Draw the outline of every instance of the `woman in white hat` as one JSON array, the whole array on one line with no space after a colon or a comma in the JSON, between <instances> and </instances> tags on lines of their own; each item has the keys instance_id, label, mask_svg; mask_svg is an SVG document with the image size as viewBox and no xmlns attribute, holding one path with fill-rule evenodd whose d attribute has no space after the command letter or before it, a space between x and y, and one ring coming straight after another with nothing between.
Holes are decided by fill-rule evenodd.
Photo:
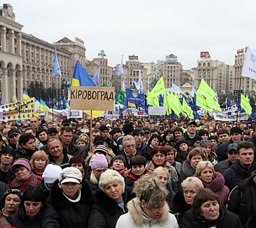
<instances>
[{"instance_id":1,"label":"woman in white hat","mask_svg":"<svg viewBox=\"0 0 256 228\"><path fill-rule=\"evenodd\" d=\"M83 180L81 171L74 167L70 167L63 169L59 179L53 183L50 194L48 205L47 203L43 219L43 227L48 228L48 227L75 228L82 228L87 227L88 219L92 202L92 193L90 188L86 181Z\"/></svg>"}]
</instances>

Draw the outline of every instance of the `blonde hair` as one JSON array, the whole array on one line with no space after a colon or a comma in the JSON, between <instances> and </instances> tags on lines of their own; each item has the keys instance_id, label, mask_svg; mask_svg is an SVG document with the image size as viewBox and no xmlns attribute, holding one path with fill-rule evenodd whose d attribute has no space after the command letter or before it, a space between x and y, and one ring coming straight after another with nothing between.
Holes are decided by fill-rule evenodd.
<instances>
[{"instance_id":1,"label":"blonde hair","mask_svg":"<svg viewBox=\"0 0 256 228\"><path fill-rule=\"evenodd\" d=\"M40 150L39 150L35 152L34 153L31 158L29 162L33 171L34 170L36 169L34 162L37 158L38 158L42 159L46 161L45 167L48 165L49 161L49 159L46 153L44 152L46 151Z\"/></svg>"},{"instance_id":2,"label":"blonde hair","mask_svg":"<svg viewBox=\"0 0 256 228\"><path fill-rule=\"evenodd\" d=\"M204 168L208 167L208 168L212 169L213 173L214 172L214 168L211 162L209 161L201 161L197 164L196 171L196 175L199 176L200 176L200 175Z\"/></svg>"},{"instance_id":3,"label":"blonde hair","mask_svg":"<svg viewBox=\"0 0 256 228\"><path fill-rule=\"evenodd\" d=\"M154 170L152 174L156 175L160 173L161 172L165 172L167 175L169 180L170 176L170 174L167 168L165 167L160 166L158 167Z\"/></svg>"},{"instance_id":4,"label":"blonde hair","mask_svg":"<svg viewBox=\"0 0 256 228\"><path fill-rule=\"evenodd\" d=\"M121 184L123 188L123 193L125 189L125 186L124 179L117 171L109 169L107 170L101 174L99 182L99 187L104 193L105 191L105 186L108 184L113 183L111 182L119 183Z\"/></svg>"},{"instance_id":5,"label":"blonde hair","mask_svg":"<svg viewBox=\"0 0 256 228\"><path fill-rule=\"evenodd\" d=\"M204 187L204 186L201 180L197 177L189 177L185 179L181 184L181 185L183 189L187 187L191 187L197 189L198 192L199 189L203 189Z\"/></svg>"}]
</instances>

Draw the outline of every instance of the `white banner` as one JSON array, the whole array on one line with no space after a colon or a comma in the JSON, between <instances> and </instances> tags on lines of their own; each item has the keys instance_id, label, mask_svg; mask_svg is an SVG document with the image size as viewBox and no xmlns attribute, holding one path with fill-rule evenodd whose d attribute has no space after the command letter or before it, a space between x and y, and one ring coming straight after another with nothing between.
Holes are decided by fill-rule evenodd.
<instances>
[{"instance_id":1,"label":"white banner","mask_svg":"<svg viewBox=\"0 0 256 228\"><path fill-rule=\"evenodd\" d=\"M240 113L237 115L238 114L228 115L224 113L213 113L213 116L215 120L224 121L230 122L231 121L237 121L237 119L241 121L242 120L248 120L249 117L247 113Z\"/></svg>"},{"instance_id":2,"label":"white banner","mask_svg":"<svg viewBox=\"0 0 256 228\"><path fill-rule=\"evenodd\" d=\"M68 118L82 118L83 116L83 111L81 110L69 110L67 113Z\"/></svg>"},{"instance_id":3,"label":"white banner","mask_svg":"<svg viewBox=\"0 0 256 228\"><path fill-rule=\"evenodd\" d=\"M166 108L164 107L149 107L148 110L148 114L151 115L158 115L156 116L161 115L166 115Z\"/></svg>"},{"instance_id":4,"label":"white banner","mask_svg":"<svg viewBox=\"0 0 256 228\"><path fill-rule=\"evenodd\" d=\"M255 51L254 51L249 47L248 47L246 52L243 66L241 76L248 77L253 79L256 80L256 55Z\"/></svg>"}]
</instances>

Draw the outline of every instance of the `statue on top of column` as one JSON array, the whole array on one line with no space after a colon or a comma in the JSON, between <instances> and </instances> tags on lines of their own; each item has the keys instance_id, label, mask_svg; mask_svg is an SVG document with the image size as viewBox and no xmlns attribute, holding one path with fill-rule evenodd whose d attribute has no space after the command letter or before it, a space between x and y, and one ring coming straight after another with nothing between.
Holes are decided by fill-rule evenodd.
<instances>
[{"instance_id":1,"label":"statue on top of column","mask_svg":"<svg viewBox=\"0 0 256 228\"><path fill-rule=\"evenodd\" d=\"M15 15L13 11L13 7L9 4L3 4L3 7L0 11L0 15L4 17L8 18L15 21Z\"/></svg>"}]
</instances>

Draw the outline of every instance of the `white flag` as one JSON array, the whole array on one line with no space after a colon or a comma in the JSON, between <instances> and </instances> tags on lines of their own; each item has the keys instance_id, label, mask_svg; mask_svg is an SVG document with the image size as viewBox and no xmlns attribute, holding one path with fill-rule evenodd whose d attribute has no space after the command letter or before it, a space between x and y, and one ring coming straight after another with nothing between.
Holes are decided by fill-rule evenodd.
<instances>
[{"instance_id":1,"label":"white flag","mask_svg":"<svg viewBox=\"0 0 256 228\"><path fill-rule=\"evenodd\" d=\"M182 91L178 86L173 83L172 84L172 92L174 92L178 94L182 93Z\"/></svg>"},{"instance_id":2,"label":"white flag","mask_svg":"<svg viewBox=\"0 0 256 228\"><path fill-rule=\"evenodd\" d=\"M242 70L241 76L248 77L253 79L256 80L256 53L252 49L248 47L245 55L244 62Z\"/></svg>"},{"instance_id":3,"label":"white flag","mask_svg":"<svg viewBox=\"0 0 256 228\"><path fill-rule=\"evenodd\" d=\"M116 68L114 70L115 73L119 76L123 75L124 72L123 67L123 55L121 59L121 64Z\"/></svg>"}]
</instances>

